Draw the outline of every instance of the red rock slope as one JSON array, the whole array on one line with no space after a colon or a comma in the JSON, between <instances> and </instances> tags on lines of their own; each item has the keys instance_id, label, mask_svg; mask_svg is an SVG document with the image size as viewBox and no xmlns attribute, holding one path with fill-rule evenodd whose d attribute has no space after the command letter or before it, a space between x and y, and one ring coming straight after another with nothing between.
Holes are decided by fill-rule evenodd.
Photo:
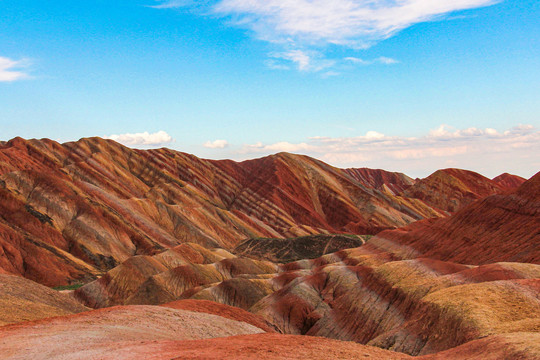
<instances>
[{"instance_id":1,"label":"red rock slope","mask_svg":"<svg viewBox=\"0 0 540 360\"><path fill-rule=\"evenodd\" d=\"M454 212L471 203L486 196L503 192L506 187L477 173L470 171L458 169L446 169L439 170L424 179L418 180L411 186L402 192L401 195L423 200L427 204L438 209L450 212Z\"/></svg>"},{"instance_id":2,"label":"red rock slope","mask_svg":"<svg viewBox=\"0 0 540 360\"><path fill-rule=\"evenodd\" d=\"M170 341L204 339L229 336L261 333L264 331L249 324L206 313L188 311L156 306L131 306L127 307L117 307L93 311L80 314L0 327L0 353L3 359L47 359L60 358L65 359L134 358L135 353L114 354L123 348L128 349L144 343L160 341Z\"/></svg>"},{"instance_id":3,"label":"red rock slope","mask_svg":"<svg viewBox=\"0 0 540 360\"><path fill-rule=\"evenodd\" d=\"M217 315L225 318L250 324L269 333L274 333L276 332L275 328L261 317L239 308L205 300L195 300L189 299L187 300L181 300L161 305L162 306L175 309L206 313Z\"/></svg>"},{"instance_id":4,"label":"red rock slope","mask_svg":"<svg viewBox=\"0 0 540 360\"><path fill-rule=\"evenodd\" d=\"M538 173L513 192L501 195L493 195L472 204L450 217L437 220L420 221L404 228L382 232L368 242L370 248L398 253L403 257L426 257L468 264L484 264L502 261L540 263L540 173Z\"/></svg>"},{"instance_id":5,"label":"red rock slope","mask_svg":"<svg viewBox=\"0 0 540 360\"><path fill-rule=\"evenodd\" d=\"M360 248L343 251L314 261L293 263L287 266L288 270L299 272L298 276L280 289L258 301L250 310L272 323L282 332L292 334L304 334L357 342L414 355L430 354L450 349L465 343L495 334L525 333L530 334L540 331L540 266L531 264L505 263L474 267L425 259L390 261L384 254L372 255Z\"/></svg>"},{"instance_id":6,"label":"red rock slope","mask_svg":"<svg viewBox=\"0 0 540 360\"><path fill-rule=\"evenodd\" d=\"M373 234L381 230L403 226L415 220L442 215L419 200L396 196L363 185L344 171L307 157L282 153L264 158L238 163L230 161L207 161L188 154L165 149L143 151L131 149L109 140L91 138L63 144L48 140L27 140L16 138L0 145L0 268L5 272L22 275L45 285L61 285L73 282L85 282L114 267L135 255L152 255L188 241L208 247L231 249L244 239L256 237L287 237L323 233L347 232Z\"/></svg>"},{"instance_id":7,"label":"red rock slope","mask_svg":"<svg viewBox=\"0 0 540 360\"><path fill-rule=\"evenodd\" d=\"M402 173L392 172L379 169L359 168L351 168L343 170L366 187L378 189L395 195L399 194L414 184L415 180Z\"/></svg>"},{"instance_id":8,"label":"red rock slope","mask_svg":"<svg viewBox=\"0 0 540 360\"><path fill-rule=\"evenodd\" d=\"M524 183L527 179L523 178L519 176L506 173L504 173L494 178L493 177L493 181L497 183L503 187L510 189L514 189L518 187Z\"/></svg>"},{"instance_id":9,"label":"red rock slope","mask_svg":"<svg viewBox=\"0 0 540 360\"><path fill-rule=\"evenodd\" d=\"M31 358L36 360L58 358L69 360L98 359L106 360L133 359L256 359L317 359L326 360L330 358L343 359L410 359L406 355L354 343L321 338L263 333L259 334L218 337L224 333L250 333L241 329L242 323L232 321L211 315L182 312L160 314L142 313L138 309L133 311L133 315L143 315L133 329L130 321L128 327L115 327L93 314L86 317L86 321L95 321L94 326L89 322L86 326L76 319L74 323L68 323L52 319L50 324L45 323L15 328L0 328L0 349L4 360L24 359ZM166 316L172 317L173 325L166 327L162 323ZM229 330L220 329L225 323L233 326ZM24 341L25 333L33 335ZM192 322L193 328L189 328L188 320ZM205 318L212 316L213 323ZM108 318L112 320L111 314L105 314Z\"/></svg>"}]
</instances>

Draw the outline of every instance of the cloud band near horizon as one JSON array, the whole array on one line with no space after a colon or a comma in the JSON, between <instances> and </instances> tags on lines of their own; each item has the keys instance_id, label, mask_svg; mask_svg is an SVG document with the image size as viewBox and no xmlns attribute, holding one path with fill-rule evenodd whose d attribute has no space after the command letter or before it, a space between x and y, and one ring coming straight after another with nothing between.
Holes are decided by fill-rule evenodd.
<instances>
[{"instance_id":1,"label":"cloud band near horizon","mask_svg":"<svg viewBox=\"0 0 540 360\"><path fill-rule=\"evenodd\" d=\"M241 161L282 152L296 153L310 156L338 167L359 167L380 168L391 171L400 171L412 176L423 177L438 169L452 167L465 168L492 176L505 172L511 172L528 178L540 169L540 130L531 125L520 125L501 132L491 128L482 129L473 127L465 129L456 129L446 125L442 125L418 137L390 136L374 131L368 131L364 136L346 137L326 137L320 136L308 138L303 141L293 143L283 141L272 143L233 144L223 139L205 142L201 146L211 158L230 159ZM132 147L168 146L175 140L163 130L152 134L147 132L132 134L113 135L106 137ZM191 149L179 148L178 151L192 151Z\"/></svg>"},{"instance_id":2,"label":"cloud band near horizon","mask_svg":"<svg viewBox=\"0 0 540 360\"><path fill-rule=\"evenodd\" d=\"M540 170L540 131L531 125L520 125L502 132L490 128L482 129L473 127L465 129L455 129L446 125L442 125L422 136L416 137L388 136L375 131L368 131L365 136L349 137L313 137L297 143L281 142L270 144L259 143L244 145L238 152L238 159L244 159L283 151L303 154L311 156L338 167L364 167L379 168L424 176L437 169L451 167L467 168L476 171L494 175L507 171L512 171L523 176L529 176Z\"/></svg>"}]
</instances>

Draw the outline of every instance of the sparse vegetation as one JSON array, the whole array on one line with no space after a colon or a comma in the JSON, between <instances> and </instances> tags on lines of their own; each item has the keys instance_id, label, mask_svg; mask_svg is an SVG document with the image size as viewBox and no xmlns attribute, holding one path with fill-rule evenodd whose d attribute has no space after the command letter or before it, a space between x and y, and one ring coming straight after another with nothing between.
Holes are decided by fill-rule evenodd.
<instances>
[{"instance_id":1,"label":"sparse vegetation","mask_svg":"<svg viewBox=\"0 0 540 360\"><path fill-rule=\"evenodd\" d=\"M85 284L80 283L78 284L73 284L61 286L53 287L53 289L58 291L69 290L75 290L83 286Z\"/></svg>"}]
</instances>

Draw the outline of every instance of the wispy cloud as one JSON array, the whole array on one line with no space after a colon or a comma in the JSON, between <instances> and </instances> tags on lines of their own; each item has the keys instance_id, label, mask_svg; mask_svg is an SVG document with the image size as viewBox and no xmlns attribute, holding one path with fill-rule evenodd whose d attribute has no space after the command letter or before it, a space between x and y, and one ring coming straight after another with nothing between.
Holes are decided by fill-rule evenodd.
<instances>
[{"instance_id":1,"label":"wispy cloud","mask_svg":"<svg viewBox=\"0 0 540 360\"><path fill-rule=\"evenodd\" d=\"M290 67L286 65L283 61L291 63L300 71L307 72L318 72L331 67L335 65L337 61L333 60L325 59L319 52L298 50L292 50L284 52L270 54L273 62L269 64L271 68L278 69L289 69Z\"/></svg>"},{"instance_id":2,"label":"wispy cloud","mask_svg":"<svg viewBox=\"0 0 540 360\"><path fill-rule=\"evenodd\" d=\"M456 166L494 174L520 167L537 171L540 165L538 155L540 151L540 131L530 125L520 125L502 132L489 128L482 129L473 127L464 129L455 129L445 124L421 136L415 137L389 136L371 130L362 136L333 138L335 137L313 137L298 143L281 142L270 144L260 143L245 145L238 151L241 159L283 151L307 154L340 167L372 167L403 171L412 174L427 175L426 171L452 166Z\"/></svg>"},{"instance_id":3,"label":"wispy cloud","mask_svg":"<svg viewBox=\"0 0 540 360\"><path fill-rule=\"evenodd\" d=\"M250 30L259 38L267 41L298 44L303 43L322 45L331 43L356 48L365 48L380 40L390 37L401 30L418 23L440 18L457 11L487 6L496 3L500 0L335 0L331 1L325 0L216 0L204 2L210 13L230 18L233 24ZM200 6L200 2L190 1L169 0L159 2L162 7Z\"/></svg>"},{"instance_id":4,"label":"wispy cloud","mask_svg":"<svg viewBox=\"0 0 540 360\"><path fill-rule=\"evenodd\" d=\"M29 78L29 75L23 70L29 66L29 60L20 60L16 61L5 57L0 57L0 82L10 82L18 80Z\"/></svg>"},{"instance_id":5,"label":"wispy cloud","mask_svg":"<svg viewBox=\"0 0 540 360\"><path fill-rule=\"evenodd\" d=\"M160 4L148 6L150 7L159 9L176 8L189 6L193 6L195 2L192 0L168 0L160 1L162 0L158 0L156 1Z\"/></svg>"},{"instance_id":6,"label":"wispy cloud","mask_svg":"<svg viewBox=\"0 0 540 360\"><path fill-rule=\"evenodd\" d=\"M105 136L106 139L110 139L118 142L124 145L129 146L162 146L170 144L175 141L169 134L164 131L159 131L154 133L145 132L139 133L127 133L118 135L114 134L109 136Z\"/></svg>"},{"instance_id":7,"label":"wispy cloud","mask_svg":"<svg viewBox=\"0 0 540 360\"><path fill-rule=\"evenodd\" d=\"M300 152L313 151L317 150L315 146L304 143L298 143L296 144L288 142L280 142L266 145L261 142L254 144L248 144L244 145L240 151L241 154L256 154L265 153L290 152Z\"/></svg>"},{"instance_id":8,"label":"wispy cloud","mask_svg":"<svg viewBox=\"0 0 540 360\"><path fill-rule=\"evenodd\" d=\"M224 140L216 140L214 141L208 141L202 145L204 146L204 147L212 149L222 149L228 147L229 145L228 141Z\"/></svg>"},{"instance_id":9,"label":"wispy cloud","mask_svg":"<svg viewBox=\"0 0 540 360\"><path fill-rule=\"evenodd\" d=\"M288 70L295 68L302 72L320 72L325 71L322 75L323 78L340 75L341 74L338 70L343 70L349 68L351 64L364 66L377 64L388 65L399 64L398 60L386 57L380 57L368 60L355 57L347 57L343 59L327 59L321 52L315 51L291 50L289 51L270 54L271 59L267 60L266 65L270 68L276 70Z\"/></svg>"},{"instance_id":10,"label":"wispy cloud","mask_svg":"<svg viewBox=\"0 0 540 360\"><path fill-rule=\"evenodd\" d=\"M226 19L228 24L248 30L257 38L282 47L284 51L270 54L271 59L265 62L268 68L282 70L294 68L303 72L319 72L346 62L364 65L379 64L396 64L396 60L388 57L366 60L356 57L351 57L346 60L325 58L322 49L331 44L358 50L367 48L380 41L393 36L402 30L418 23L452 17L459 11L492 5L502 0L319 0L206 0L202 1L186 0L157 0L156 8L180 8L197 9L200 16L217 16Z\"/></svg>"},{"instance_id":11,"label":"wispy cloud","mask_svg":"<svg viewBox=\"0 0 540 360\"><path fill-rule=\"evenodd\" d=\"M346 57L344 60L351 63L361 65L368 65L379 64L390 65L399 63L399 61L395 59L387 57L379 57L374 59L368 60L356 57Z\"/></svg>"}]
</instances>

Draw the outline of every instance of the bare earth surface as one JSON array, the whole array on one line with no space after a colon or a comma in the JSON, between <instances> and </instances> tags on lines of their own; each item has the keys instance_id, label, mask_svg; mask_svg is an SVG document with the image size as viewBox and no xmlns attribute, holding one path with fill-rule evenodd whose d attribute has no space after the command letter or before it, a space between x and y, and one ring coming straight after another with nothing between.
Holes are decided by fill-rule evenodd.
<instances>
[{"instance_id":1,"label":"bare earth surface","mask_svg":"<svg viewBox=\"0 0 540 360\"><path fill-rule=\"evenodd\" d=\"M99 358L121 347L123 342L130 344L155 341L189 340L259 333L264 331L252 325L209 314L154 306L130 306L128 307L116 307L74 315L54 318L0 327L0 353L3 359L90 359Z\"/></svg>"},{"instance_id":2,"label":"bare earth surface","mask_svg":"<svg viewBox=\"0 0 540 360\"><path fill-rule=\"evenodd\" d=\"M217 315L229 319L244 322L250 324L263 330L271 333L275 332L274 327L259 316L239 308L205 300L194 300L190 299L188 300L182 300L169 303L162 305L163 306L175 309L206 313Z\"/></svg>"},{"instance_id":3,"label":"bare earth surface","mask_svg":"<svg viewBox=\"0 0 540 360\"><path fill-rule=\"evenodd\" d=\"M491 180L469 170L441 169L425 179L412 179L403 174L371 169L338 169L310 157L283 153L243 162L206 160L168 149L136 150L97 137L70 143L17 138L0 144L0 359L385 359L532 360L540 359L540 173L527 180L506 173ZM85 283L76 291L61 293L46 286Z\"/></svg>"},{"instance_id":4,"label":"bare earth surface","mask_svg":"<svg viewBox=\"0 0 540 360\"><path fill-rule=\"evenodd\" d=\"M67 295L63 294L59 292L18 276L0 274L0 326L8 324L40 319L54 316L65 315L83 312L89 309Z\"/></svg>"},{"instance_id":5,"label":"bare earth surface","mask_svg":"<svg viewBox=\"0 0 540 360\"><path fill-rule=\"evenodd\" d=\"M413 181L402 174L372 170L354 171L339 169L309 157L284 153L244 162L203 160L192 155L166 149L144 150L131 149L109 140L91 138L63 144L46 139L30 140L15 138L0 145L0 268L7 272L20 275L49 286L65 285L75 282L86 282L111 269L134 255L152 255L188 241L208 247L219 247L230 250L243 240L255 237L283 238L323 233L339 233L374 234L382 230L400 227L420 219L443 216L443 212L430 206L425 201L396 193Z\"/></svg>"}]
</instances>

